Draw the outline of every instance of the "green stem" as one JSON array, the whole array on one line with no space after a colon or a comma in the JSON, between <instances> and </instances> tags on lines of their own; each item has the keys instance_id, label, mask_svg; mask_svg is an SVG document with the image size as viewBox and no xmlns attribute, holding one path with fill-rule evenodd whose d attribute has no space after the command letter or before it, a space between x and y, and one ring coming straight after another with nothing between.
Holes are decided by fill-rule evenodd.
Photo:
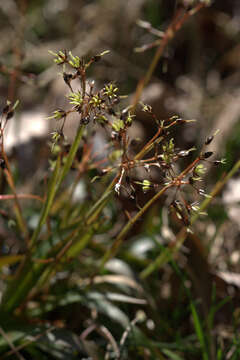
<instances>
[{"instance_id":1,"label":"green stem","mask_svg":"<svg viewBox=\"0 0 240 360\"><path fill-rule=\"evenodd\" d=\"M32 236L31 241L31 245L34 245L38 237L42 227L44 224L46 220L52 205L56 192L57 188L56 187L57 181L60 171L60 164L61 160L59 156L56 162L54 171L53 172L49 183L46 201L45 202L43 206L38 224Z\"/></svg>"},{"instance_id":2,"label":"green stem","mask_svg":"<svg viewBox=\"0 0 240 360\"><path fill-rule=\"evenodd\" d=\"M173 254L178 251L178 250L185 240L187 236L187 233L184 227L177 236L176 244L173 248L169 249L168 247L165 251L161 252L159 256L155 259L153 263L152 263L141 272L140 277L143 279L147 278L150 274L161 267L162 265L167 263L171 258ZM201 205L198 213L194 214L191 219L191 224L194 224L198 218L200 212L205 210L215 196L220 192L223 187L232 176L239 170L240 166L240 161L239 159L230 171L224 178L224 179L219 181L215 186L211 193L210 192L211 197L204 200ZM182 230L184 232L182 235Z\"/></svg>"},{"instance_id":3,"label":"green stem","mask_svg":"<svg viewBox=\"0 0 240 360\"><path fill-rule=\"evenodd\" d=\"M14 281L10 282L4 297L4 305L1 307L6 311L11 312L17 307L21 305L21 303L26 297L37 283L42 273L47 266L46 264L42 264L36 263L31 260L31 253L24 261L22 270ZM31 238L31 246L35 245L43 225L44 225L51 209L55 196L61 184L71 167L73 162L81 140L84 128L83 126L79 126L77 133L65 163L61 171L61 157L59 156L56 162L55 167L50 180L49 183L46 200L43 206L38 224Z\"/></svg>"},{"instance_id":4,"label":"green stem","mask_svg":"<svg viewBox=\"0 0 240 360\"><path fill-rule=\"evenodd\" d=\"M202 8L205 6L204 3L198 3L195 8L190 11L186 12L179 20L179 12L177 12L173 20L170 24L165 32L164 37L163 37L160 45L157 50L144 78L140 81L137 87L133 106L133 110L135 109L137 104L139 101L144 88L149 82L150 81L156 67L165 50L166 47L169 43L175 36L177 32L178 32L189 17L195 14Z\"/></svg>"},{"instance_id":5,"label":"green stem","mask_svg":"<svg viewBox=\"0 0 240 360\"><path fill-rule=\"evenodd\" d=\"M108 199L112 193L112 190L118 178L117 174L105 191L100 199L93 206L89 211L86 216L87 220L87 224L92 224L96 219L106 204L108 200ZM162 130L162 128L159 128L157 132L153 137L144 147L134 158L134 161L140 160L151 148L154 142L155 141L156 141ZM162 136L159 140L160 141L162 140Z\"/></svg>"},{"instance_id":6,"label":"green stem","mask_svg":"<svg viewBox=\"0 0 240 360\"><path fill-rule=\"evenodd\" d=\"M95 231L95 227L90 227L92 228L88 229L86 233L82 234L76 233L78 234L74 237L69 237L69 239L67 243L66 240L62 242L62 247L59 253L53 254L52 255L50 251L49 257L54 256L55 261L51 264L47 266L46 267L45 271L40 274L39 276L39 280L36 286L40 289L48 282L50 278L56 270L57 268L59 271L59 262L64 260L63 259L65 258L70 259L76 258L80 253L88 244L92 237ZM64 252L64 248L66 249Z\"/></svg>"},{"instance_id":7,"label":"green stem","mask_svg":"<svg viewBox=\"0 0 240 360\"><path fill-rule=\"evenodd\" d=\"M105 264L108 260L114 256L115 256L123 241L125 237L130 230L140 217L165 193L170 187L174 186L174 184L170 183L172 184L169 184L164 187L150 199L138 213L131 219L127 223L119 234L110 248L106 253L103 258L101 263L100 268L102 271Z\"/></svg>"},{"instance_id":8,"label":"green stem","mask_svg":"<svg viewBox=\"0 0 240 360\"><path fill-rule=\"evenodd\" d=\"M45 264L41 264L35 263L29 258L25 262L24 267L20 274L20 278L12 281L7 288L2 300L1 309L2 313L8 313L6 312L12 313L17 307L21 305L22 301L26 300L27 296L39 279L39 275L43 270L46 266Z\"/></svg>"},{"instance_id":9,"label":"green stem","mask_svg":"<svg viewBox=\"0 0 240 360\"><path fill-rule=\"evenodd\" d=\"M62 172L59 179L57 183L57 190L58 190L62 182L69 171L72 165L76 154L80 144L85 126L81 125L79 127L73 143L71 147L65 163L63 167Z\"/></svg>"},{"instance_id":10,"label":"green stem","mask_svg":"<svg viewBox=\"0 0 240 360\"><path fill-rule=\"evenodd\" d=\"M71 167L80 144L81 139L83 134L84 126L79 126L76 136L73 143L71 147L65 163L61 172L61 159L59 155L52 176L50 180L47 194L47 198L43 206L40 218L37 226L35 230L31 239L31 243L33 246L36 242L42 227L45 223L50 211L56 194L60 187L60 186Z\"/></svg>"},{"instance_id":11,"label":"green stem","mask_svg":"<svg viewBox=\"0 0 240 360\"><path fill-rule=\"evenodd\" d=\"M26 246L28 246L28 231L27 226L22 214L22 210L20 205L16 191L16 190L13 177L11 171L7 156L6 156L4 152L4 159L7 166L8 167L4 170L5 174L8 184L11 189L13 193L14 199L14 207L16 218L19 228L21 231L25 236Z\"/></svg>"},{"instance_id":12,"label":"green stem","mask_svg":"<svg viewBox=\"0 0 240 360\"><path fill-rule=\"evenodd\" d=\"M187 232L185 226L182 230L180 235L176 241L173 248L165 248L154 261L150 264L140 273L140 277L141 279L145 279L147 277L153 272L158 269L165 264L169 262L172 258L173 254L177 252L185 240L187 235Z\"/></svg>"},{"instance_id":13,"label":"green stem","mask_svg":"<svg viewBox=\"0 0 240 360\"><path fill-rule=\"evenodd\" d=\"M100 213L107 203L108 201L108 199L112 193L112 190L115 182L115 178L103 194L101 198L95 203L86 215L87 221L86 220L87 225L94 223Z\"/></svg>"}]
</instances>

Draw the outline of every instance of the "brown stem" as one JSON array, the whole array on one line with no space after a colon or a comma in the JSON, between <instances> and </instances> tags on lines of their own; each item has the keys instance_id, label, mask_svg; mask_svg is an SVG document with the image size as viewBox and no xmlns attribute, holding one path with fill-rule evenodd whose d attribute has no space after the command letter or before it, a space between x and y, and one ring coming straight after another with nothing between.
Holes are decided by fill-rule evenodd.
<instances>
[{"instance_id":1,"label":"brown stem","mask_svg":"<svg viewBox=\"0 0 240 360\"><path fill-rule=\"evenodd\" d=\"M144 78L139 81L135 94L135 98L133 104L133 111L135 110L136 106L139 101L144 88L149 82L158 63L163 54L166 47L170 41L174 38L176 34L181 28L188 18L192 16L198 12L202 8L206 6L204 3L198 3L194 8L187 12L181 17L182 12L181 8L177 11L172 21L165 32L160 45L157 50L152 61Z\"/></svg>"},{"instance_id":2,"label":"brown stem","mask_svg":"<svg viewBox=\"0 0 240 360\"><path fill-rule=\"evenodd\" d=\"M27 226L25 221L22 215L22 210L19 202L18 199L14 182L9 163L8 158L4 150L3 141L1 145L2 151L2 155L4 159L6 166L4 170L5 175L9 186L12 190L15 204L14 208L15 208L16 217L18 221L18 225L25 236L26 245L28 243L29 237Z\"/></svg>"},{"instance_id":3,"label":"brown stem","mask_svg":"<svg viewBox=\"0 0 240 360\"><path fill-rule=\"evenodd\" d=\"M159 192L154 195L132 219L130 219L119 234L110 248L106 253L103 258L101 264L101 271L108 260L114 256L115 256L123 241L125 237L130 230L140 217L158 200L170 187L174 186L175 185L171 183L162 188Z\"/></svg>"},{"instance_id":4,"label":"brown stem","mask_svg":"<svg viewBox=\"0 0 240 360\"><path fill-rule=\"evenodd\" d=\"M4 195L0 195L0 201L2 200L6 201L4 200L15 200L17 196L18 199L33 199L37 200L41 202L45 202L44 201L40 196L32 194L17 194L16 196L11 194L8 194Z\"/></svg>"}]
</instances>

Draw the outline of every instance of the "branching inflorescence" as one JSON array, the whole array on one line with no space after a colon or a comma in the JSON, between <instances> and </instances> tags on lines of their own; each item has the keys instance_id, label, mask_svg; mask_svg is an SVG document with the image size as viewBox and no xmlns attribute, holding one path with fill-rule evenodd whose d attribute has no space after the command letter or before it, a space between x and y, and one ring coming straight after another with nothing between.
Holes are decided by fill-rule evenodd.
<instances>
[{"instance_id":1,"label":"branching inflorescence","mask_svg":"<svg viewBox=\"0 0 240 360\"><path fill-rule=\"evenodd\" d=\"M189 185L197 194L208 197L204 190L196 185L201 181L206 169L202 163L211 162L216 165L224 162L224 160L211 161L212 152L204 149L210 145L217 132L207 138L200 154L180 173L177 164L180 159L190 156L192 152L196 150L194 147L186 150L181 150L175 146L174 138L170 136L173 127L195 121L193 120L185 120L175 115L165 120L159 120L153 112L151 106L141 103L142 111L148 114L154 121L156 125L156 132L152 139L136 154L132 155L129 149L131 141L127 131L134 121L135 114L131 105L121 111L120 104L121 98L117 86L112 82L97 90L94 81L88 81L86 77L86 71L91 64L100 60L108 51L102 53L93 57L88 61L65 51L60 51L56 53L52 53L55 57L55 62L59 65L63 65L63 79L71 91L67 96L69 103L72 107L68 110L57 109L50 118L62 121L60 129L53 133L53 147L64 138L64 128L67 116L74 112L79 114L79 125L84 126L86 130L89 123L100 126L105 129L108 139L109 156L101 162L101 168L98 162L94 165L100 170L102 175L112 172L116 173L112 186L117 196L124 192L132 199L136 200L136 186L140 185L144 193L152 189L158 192L170 188L176 188L176 195L170 207L185 226L189 227L191 213L200 210L196 202L188 202L183 194L183 188ZM136 171L139 167L145 169L146 178L142 180L136 179ZM72 81L79 79L81 88L73 92ZM153 168L158 169L158 181L152 180L151 172ZM73 72L64 72L67 65ZM89 160L88 164L89 168L94 166ZM106 163L111 159L110 164Z\"/></svg>"}]
</instances>

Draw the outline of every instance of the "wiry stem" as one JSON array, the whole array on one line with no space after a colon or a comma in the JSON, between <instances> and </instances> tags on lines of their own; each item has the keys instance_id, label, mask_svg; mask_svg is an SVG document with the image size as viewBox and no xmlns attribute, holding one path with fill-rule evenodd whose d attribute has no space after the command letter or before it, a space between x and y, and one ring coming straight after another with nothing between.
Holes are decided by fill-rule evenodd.
<instances>
[{"instance_id":1,"label":"wiry stem","mask_svg":"<svg viewBox=\"0 0 240 360\"><path fill-rule=\"evenodd\" d=\"M204 3L198 3L192 10L188 11L181 17L182 11L180 8L176 13L175 16L165 32L159 47L156 52L152 61L144 78L139 81L135 94L135 97L133 105L133 109L135 109L141 97L144 88L149 82L158 63L164 52L166 47L169 43L175 36L177 32L178 32L189 17L195 14L202 8L206 6Z\"/></svg>"},{"instance_id":2,"label":"wiry stem","mask_svg":"<svg viewBox=\"0 0 240 360\"><path fill-rule=\"evenodd\" d=\"M110 248L106 253L103 258L101 264L100 269L103 270L103 268L106 262L111 258L116 255L117 252L121 245L123 240L127 234L133 226L144 213L162 196L169 188L173 186L172 182L171 184L169 184L164 187L150 199L136 215L131 219L127 223L119 234Z\"/></svg>"}]
</instances>

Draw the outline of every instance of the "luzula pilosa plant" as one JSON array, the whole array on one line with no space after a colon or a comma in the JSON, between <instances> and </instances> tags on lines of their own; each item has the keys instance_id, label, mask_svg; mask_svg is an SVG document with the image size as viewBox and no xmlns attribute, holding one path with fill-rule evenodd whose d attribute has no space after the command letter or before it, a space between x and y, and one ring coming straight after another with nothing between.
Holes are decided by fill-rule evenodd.
<instances>
[{"instance_id":1,"label":"luzula pilosa plant","mask_svg":"<svg viewBox=\"0 0 240 360\"><path fill-rule=\"evenodd\" d=\"M141 103L138 104L155 124L156 130L155 135L142 147L138 153L133 154L131 147L131 141L128 130L136 119L135 114L135 104L122 109L121 102L122 98L115 83L111 82L98 89L93 80L87 81L87 70L94 63L100 61L107 51L94 56L88 60L66 51L61 51L57 53L51 52L57 65L63 68L62 73L63 79L70 91L67 95L70 105L68 109L57 108L48 119L56 120L59 125L57 130L52 135L52 150L54 159L51 163L52 173L49 182L48 190L45 196L38 223L31 236L26 227L18 202L17 195L14 195L16 211L16 217L25 237L28 251L27 257L23 259L23 268L22 272L27 274L23 282L16 287L16 281L10 285L5 295L5 302L4 311L11 311L19 305L31 291L36 284L36 278L40 286L51 276L51 270L47 264L54 263L62 258L70 259L77 256L81 250L85 247L96 232L100 223L106 219L100 217L103 209L107 204L112 195L118 197L124 195L136 202L136 213L132 216L128 214L128 220L114 240L104 255L100 265L102 270L105 263L116 254L124 239L133 226L156 201L172 188L174 195L169 210L175 213L186 229L190 230L192 213L198 213L199 209L195 194L209 197L199 185L206 170L204 166L204 162L210 162L216 165L223 163L223 160L211 160L212 153L210 147L216 133L207 138L199 154L181 172L179 164L182 158L191 157L196 148L192 148L184 150L176 147L172 132L173 128L187 124L194 120L185 120L176 115L164 120L158 119L149 105ZM30 256L40 247L43 235L51 237L51 230L44 231L44 225L49 219L56 195L71 168L78 169L78 173L96 169L100 178L107 177L105 184L111 177L111 181L98 201L94 202L83 216L79 215L62 218L61 231L67 230L64 236L40 258L35 259ZM93 132L98 127L104 129L106 140L105 150L108 152L105 158L98 160L92 150ZM78 127L72 145L66 146L64 131L68 116L73 113L77 114ZM143 193L150 191L151 196L143 205L139 206L137 191L140 187ZM9 111L2 114L1 129L2 140L6 123L13 108L8 103ZM79 160L78 151L82 141L84 144L82 154ZM144 173L144 177L139 178L139 169ZM91 181L94 187L95 176ZM77 174L75 184L79 178ZM187 192L187 187L192 190ZM79 87L73 86L79 83Z\"/></svg>"},{"instance_id":2,"label":"luzula pilosa plant","mask_svg":"<svg viewBox=\"0 0 240 360\"><path fill-rule=\"evenodd\" d=\"M89 158L88 168L96 167L102 175L111 173L116 174L107 191L114 190L115 196L119 196L122 192L136 201L136 186L141 186L143 193L153 188L156 192L155 200L169 188L176 188L176 195L170 207L174 211L185 226L190 227L190 215L199 209L196 201L192 202L185 200L183 188L187 185L200 195L208 196L203 189L197 186L206 170L203 162L211 162L216 166L224 161L211 161L212 152L206 149L211 143L216 133L206 139L205 143L199 155L181 172L177 172L177 162L184 157L188 157L196 148L181 150L175 147L174 139L171 135L172 128L186 124L195 120L185 120L175 115L165 120L158 119L153 112L151 106L141 103L142 111L146 112L155 122L156 132L152 139L146 144L142 148L138 153L133 156L130 151L131 140L127 132L135 119L135 115L131 110L131 106L121 109L119 90L113 82L97 90L93 81L87 82L86 71L91 64L100 60L103 55L107 54L107 51L93 57L88 61L66 52L60 51L56 53L52 53L55 57L55 62L64 67L63 78L71 91L67 96L71 106L69 110L58 109L49 117L62 122L59 128L53 135L53 144L56 145L60 140L64 140L64 127L68 115L74 112L79 115L79 126L83 127L86 132L86 140L92 128L88 131L88 126L90 122L105 129L108 139L108 157L95 165ZM145 169L146 179L136 181L136 170L140 168ZM152 180L151 172L153 168L158 168L158 182ZM71 83L76 80L80 80L80 87L77 91L73 91ZM149 207L148 203L139 211L140 215ZM66 65L70 68L70 72L65 72ZM57 151L62 151L60 146ZM111 158L111 164L107 163ZM134 218L129 221L135 222Z\"/></svg>"},{"instance_id":3,"label":"luzula pilosa plant","mask_svg":"<svg viewBox=\"0 0 240 360\"><path fill-rule=\"evenodd\" d=\"M185 120L176 115L164 120L158 119L152 110L151 106L140 103L143 112L147 113L150 118L154 120L156 128L156 133L141 149L138 153L133 155L130 150L131 140L128 134L128 130L136 119L131 106L121 109L121 97L117 86L112 82L97 90L94 81L88 81L86 73L90 65L99 61L108 51L102 53L93 57L89 60L75 56L70 52L60 51L56 53L51 52L57 65L63 67L62 77L70 91L67 95L70 105L69 109L56 109L48 119L55 119L60 124L58 129L52 133L52 151L57 160L50 162L53 171L52 180L54 184L54 191L48 194L44 204L39 222L29 242L30 247L34 246L40 235L40 231L46 220L57 192L65 177L73 166L76 168L83 160L77 160L77 152L84 134L84 142L92 141L92 134L95 126L104 128L107 139L106 149L108 153L107 157L96 162L94 154L89 154L84 160L84 171L95 168L99 174L92 181L107 174L113 177L112 181L97 203L90 208L86 218L81 220L88 226L94 224L112 193L118 198L121 194L125 194L136 203L137 214L128 221L116 239L111 249L105 256L103 263L115 254L122 240L134 224L146 211L156 201L170 188L175 189L175 196L170 206L170 210L175 212L178 218L189 229L191 224L190 220L192 212L199 212L198 203L185 198L185 189L187 185L199 195L208 196L199 185L206 170L203 162L211 162L216 166L225 160L217 160L211 161L212 152L207 150L216 133L208 137L200 153L183 171L179 171L178 161L192 154L197 149L193 148L185 150L176 148L171 132L172 128L186 124L195 120ZM70 150L66 151L64 129L68 117L72 112L77 114L79 125L76 135ZM140 186L144 193L152 189L156 192L141 208L137 202L136 189ZM1 122L1 135L3 148L3 134L6 124L17 104L13 106L7 102L6 110L3 111ZM146 177L140 180L137 175L139 167L143 169ZM80 81L80 87L74 92L72 85L73 81ZM152 176L153 169L158 171L156 176ZM24 221L20 218L23 227Z\"/></svg>"}]
</instances>

